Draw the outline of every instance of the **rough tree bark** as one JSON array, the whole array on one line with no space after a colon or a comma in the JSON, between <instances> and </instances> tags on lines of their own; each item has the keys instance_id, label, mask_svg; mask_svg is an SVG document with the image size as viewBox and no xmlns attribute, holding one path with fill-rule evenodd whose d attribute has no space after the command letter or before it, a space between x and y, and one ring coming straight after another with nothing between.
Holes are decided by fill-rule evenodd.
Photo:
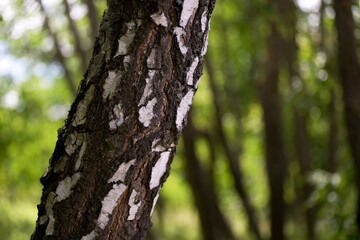
<instances>
[{"instance_id":1,"label":"rough tree bark","mask_svg":"<svg viewBox=\"0 0 360 240\"><path fill-rule=\"evenodd\" d=\"M202 70L203 57L206 51L210 15L213 9L215 0L149 1L132 0L128 1L108 0L108 6L104 14L100 28L100 32L95 44L93 56L64 126L59 131L58 140L47 171L40 180L44 186L41 202L38 206L38 216L36 228L31 239L80 239L84 240L99 239L145 239L147 229L151 226L151 216L162 185L169 174L170 165L179 136L183 128Z\"/></svg>"},{"instance_id":2,"label":"rough tree bark","mask_svg":"<svg viewBox=\"0 0 360 240\"><path fill-rule=\"evenodd\" d=\"M352 0L333 0L334 9L336 14L335 19L335 24L338 35L338 58L340 70L340 78L343 91L343 98L345 109L345 118L351 152L353 157L357 191L358 195L357 212L357 225L359 234L360 236L360 123L360 67L357 52L357 40L355 36L355 25L352 13Z\"/></svg>"}]
</instances>

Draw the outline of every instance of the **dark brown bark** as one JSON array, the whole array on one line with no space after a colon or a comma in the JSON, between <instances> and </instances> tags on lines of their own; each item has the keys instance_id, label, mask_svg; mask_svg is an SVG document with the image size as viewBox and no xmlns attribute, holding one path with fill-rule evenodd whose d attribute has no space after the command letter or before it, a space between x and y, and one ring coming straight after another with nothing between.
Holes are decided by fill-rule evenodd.
<instances>
[{"instance_id":1,"label":"dark brown bark","mask_svg":"<svg viewBox=\"0 0 360 240\"><path fill-rule=\"evenodd\" d=\"M176 1L157 1L145 2L138 0L126 1L108 0L108 7L105 11L91 61L74 103L71 108L64 127L59 130L58 140L47 171L40 180L44 186L41 202L38 206L38 220L32 239L80 239L84 240L99 239L145 239L147 229L151 226L151 214L161 187L169 174L171 161L175 151L175 147L186 120L186 116L202 70L201 68L209 27L208 22L215 2L211 0L187 1L183 4Z\"/></svg>"},{"instance_id":2,"label":"dark brown bark","mask_svg":"<svg viewBox=\"0 0 360 240\"><path fill-rule=\"evenodd\" d=\"M185 154L187 176L192 190L196 206L199 212L200 219L203 238L204 240L235 239L231 230L225 220L220 210L214 189L211 183L211 179L204 170L197 155L195 147L196 132L190 118L183 135Z\"/></svg>"},{"instance_id":3,"label":"dark brown bark","mask_svg":"<svg viewBox=\"0 0 360 240\"><path fill-rule=\"evenodd\" d=\"M49 18L46 12L42 3L42 0L36 0L39 4L41 12L44 18L44 28L48 33L54 43L55 53L56 60L60 63L63 69L65 77L65 79L70 90L73 96L75 96L77 91L76 85L73 76L70 71L70 70L67 65L67 63L65 57L62 52L60 43L57 34L51 29Z\"/></svg>"},{"instance_id":4,"label":"dark brown bark","mask_svg":"<svg viewBox=\"0 0 360 240\"><path fill-rule=\"evenodd\" d=\"M340 78L343 91L343 99L345 107L345 119L354 166L354 171L358 196L357 207L357 227L360 234L360 123L360 68L357 53L357 40L354 35L355 25L352 13L352 0L334 0L333 3L336 15L335 20L335 24L338 35L338 58L340 69Z\"/></svg>"},{"instance_id":5,"label":"dark brown bark","mask_svg":"<svg viewBox=\"0 0 360 240\"><path fill-rule=\"evenodd\" d=\"M249 227L250 231L254 234L255 238L259 240L261 239L260 231L258 227L254 208L251 203L245 188L243 178L243 174L240 168L239 159L239 152L232 149L225 133L224 127L222 122L223 114L220 101L218 97L219 95L217 88L215 84L215 75L213 65L210 58L206 56L205 60L206 68L209 78L209 82L210 88L212 92L213 102L215 110L215 117L216 127L218 134L220 142L224 150L225 155L228 161L234 182L236 190L238 194L242 201L248 220Z\"/></svg>"}]
</instances>

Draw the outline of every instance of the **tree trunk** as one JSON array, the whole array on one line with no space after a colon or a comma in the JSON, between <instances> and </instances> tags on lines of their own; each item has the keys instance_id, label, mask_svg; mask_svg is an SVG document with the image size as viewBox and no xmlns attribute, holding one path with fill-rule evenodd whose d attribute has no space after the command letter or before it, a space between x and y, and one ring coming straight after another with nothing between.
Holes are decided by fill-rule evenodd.
<instances>
[{"instance_id":1,"label":"tree trunk","mask_svg":"<svg viewBox=\"0 0 360 240\"><path fill-rule=\"evenodd\" d=\"M283 60L282 49L284 41L279 31L279 26L274 22L270 20L270 34L267 38L266 47L267 54L265 64L264 77L257 84L263 111L263 116L265 131L265 138L266 168L268 177L270 192L270 200L271 236L271 240L284 240L285 207L285 203L283 195L284 191L284 183L287 170L287 159L285 155L285 149L283 131L284 126L282 118L282 106L281 97L278 84L281 65Z\"/></svg>"},{"instance_id":2,"label":"tree trunk","mask_svg":"<svg viewBox=\"0 0 360 240\"><path fill-rule=\"evenodd\" d=\"M96 8L94 0L82 0L85 4L87 8L88 13L87 15L90 25L90 34L92 38L92 42L94 42L98 33L99 23L99 19L98 12Z\"/></svg>"},{"instance_id":3,"label":"tree trunk","mask_svg":"<svg viewBox=\"0 0 360 240\"><path fill-rule=\"evenodd\" d=\"M38 221L31 239L80 239L84 240L99 239L144 239L151 224L150 218L161 187L169 174L170 165L179 136L184 126L187 114L201 74L209 27L209 18L214 6L214 0L156 1L145 2L138 0L124 1L108 0L108 7L104 14L91 62L63 128L59 130L58 140L47 171L40 180L44 186L41 202L38 206Z\"/></svg>"},{"instance_id":4,"label":"tree trunk","mask_svg":"<svg viewBox=\"0 0 360 240\"><path fill-rule=\"evenodd\" d=\"M309 140L307 126L307 118L304 112L300 110L299 106L295 106L293 111L295 128L295 140L296 148L295 146L296 159L298 160L300 169L300 183L298 187L299 192L298 193L300 203L303 210L305 214L306 227L307 233L307 239L312 240L316 239L315 235L316 219L316 208L313 206L308 206L307 202L308 202L311 195L314 189L314 187L309 183L308 178L312 168L311 166L312 160L310 148L309 144Z\"/></svg>"},{"instance_id":5,"label":"tree trunk","mask_svg":"<svg viewBox=\"0 0 360 240\"><path fill-rule=\"evenodd\" d=\"M358 197L357 210L357 225L360 234L360 123L360 68L357 53L357 41L354 34L355 29L355 25L352 13L352 0L334 0L334 9L336 14L335 23L338 34L338 57L340 69L340 77L343 90L343 99L345 107L345 117L351 151L353 159Z\"/></svg>"},{"instance_id":6,"label":"tree trunk","mask_svg":"<svg viewBox=\"0 0 360 240\"><path fill-rule=\"evenodd\" d=\"M207 56L205 59L205 64L208 75L209 83L210 88L212 93L213 103L215 110L215 121L219 140L224 150L225 155L229 164L230 169L234 182L235 188L243 204L247 218L248 223L250 231L253 233L255 239L262 240L259 228L257 223L257 219L255 214L255 210L248 196L243 179L244 179L243 173L240 168L239 159L239 151L234 150L230 145L227 137L225 133L224 127L222 121L223 115L221 105L219 98L219 93L215 84L215 75L213 65L211 59Z\"/></svg>"},{"instance_id":7,"label":"tree trunk","mask_svg":"<svg viewBox=\"0 0 360 240\"><path fill-rule=\"evenodd\" d=\"M83 49L82 42L78 28L74 20L71 15L71 8L69 3L68 0L63 0L64 10L64 12L68 21L68 23L69 29L74 40L74 44L76 55L77 55L80 62L81 69L83 72L86 71L88 63L88 59L85 50Z\"/></svg>"},{"instance_id":8,"label":"tree trunk","mask_svg":"<svg viewBox=\"0 0 360 240\"><path fill-rule=\"evenodd\" d=\"M214 187L211 183L211 179L207 173L203 168L197 154L195 146L196 131L189 116L189 122L184 131L184 135L183 135L185 155L187 176L193 193L195 204L199 212L199 216L201 224L202 235L204 240L213 240L224 239L230 240L235 238L219 207L216 194L214 191Z\"/></svg>"},{"instance_id":9,"label":"tree trunk","mask_svg":"<svg viewBox=\"0 0 360 240\"><path fill-rule=\"evenodd\" d=\"M54 45L55 55L55 56L57 60L60 64L61 65L64 72L64 76L72 96L76 96L76 90L77 92L76 86L73 75L72 74L68 66L68 64L64 55L62 51L60 42L58 37L55 31L51 28L49 16L48 15L41 0L37 0L38 3L40 7L41 14L43 15L44 21L43 25L50 38L52 39Z\"/></svg>"},{"instance_id":10,"label":"tree trunk","mask_svg":"<svg viewBox=\"0 0 360 240\"><path fill-rule=\"evenodd\" d=\"M329 135L328 140L329 138L328 149L328 166L327 170L331 173L336 173L338 170L338 165L339 159L338 155L339 141L339 135L338 110L336 105L337 99L334 89L331 89L330 91L329 114Z\"/></svg>"},{"instance_id":11,"label":"tree trunk","mask_svg":"<svg viewBox=\"0 0 360 240\"><path fill-rule=\"evenodd\" d=\"M315 240L316 217L315 219L316 208L308 206L307 202L314 188L308 181L308 176L312 169L312 157L307 126L308 116L308 110L302 107L304 101L303 92L307 92L304 90L298 90L294 87L299 80L304 89L307 87L299 75L298 68L298 58L297 60L298 47L296 41L296 32L297 34L296 26L297 22L295 5L290 1L285 4L282 4L283 11L287 14L283 14L284 22L287 30L283 40L286 41L286 51L282 51L286 62L290 88L295 97L293 105L294 138L295 148L295 157L298 162L300 170L299 200L305 216L307 235L307 240Z\"/></svg>"}]
</instances>

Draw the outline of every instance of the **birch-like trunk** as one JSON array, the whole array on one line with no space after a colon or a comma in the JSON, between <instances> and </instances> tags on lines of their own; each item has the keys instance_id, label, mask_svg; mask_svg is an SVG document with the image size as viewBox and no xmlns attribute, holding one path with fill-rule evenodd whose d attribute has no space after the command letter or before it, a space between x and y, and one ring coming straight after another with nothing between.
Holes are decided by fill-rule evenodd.
<instances>
[{"instance_id":1,"label":"birch-like trunk","mask_svg":"<svg viewBox=\"0 0 360 240\"><path fill-rule=\"evenodd\" d=\"M206 51L210 17L215 0L153 1L132 0L128 1L108 0L108 6L103 17L91 62L63 128L59 130L58 140L47 171L40 180L44 186L41 202L38 206L38 216L36 228L31 239L79 239L83 240L100 239L145 239L147 229L151 226L151 216L162 185L169 174L170 166L178 139L186 121L186 116L197 88L202 69L203 57Z\"/></svg>"}]
</instances>

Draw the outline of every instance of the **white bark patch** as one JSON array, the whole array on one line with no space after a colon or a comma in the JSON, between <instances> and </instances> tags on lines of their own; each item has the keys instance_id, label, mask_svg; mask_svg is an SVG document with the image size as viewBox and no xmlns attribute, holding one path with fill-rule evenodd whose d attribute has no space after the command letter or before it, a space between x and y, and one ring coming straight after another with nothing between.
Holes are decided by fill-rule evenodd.
<instances>
[{"instance_id":1,"label":"white bark patch","mask_svg":"<svg viewBox=\"0 0 360 240\"><path fill-rule=\"evenodd\" d=\"M187 72L186 81L187 79L187 84L191 86L193 86L194 82L193 79L194 71L195 71L197 66L199 62L199 58L197 56L192 63L188 71Z\"/></svg>"},{"instance_id":2,"label":"white bark patch","mask_svg":"<svg viewBox=\"0 0 360 240\"><path fill-rule=\"evenodd\" d=\"M110 130L116 130L117 128L117 127L121 126L124 121L124 116L123 109L121 103L120 103L116 105L115 106L113 109L113 114L111 114L110 119L111 121L109 123Z\"/></svg>"},{"instance_id":3,"label":"white bark patch","mask_svg":"<svg viewBox=\"0 0 360 240\"><path fill-rule=\"evenodd\" d=\"M116 54L115 57L119 55L127 55L128 51L128 49L134 38L135 34L136 25L135 22L128 22L130 23L126 23L127 29L126 33L122 36L120 38L118 42L118 49Z\"/></svg>"},{"instance_id":4,"label":"white bark patch","mask_svg":"<svg viewBox=\"0 0 360 240\"><path fill-rule=\"evenodd\" d=\"M91 85L85 94L84 99L83 98L79 104L78 104L76 113L75 118L72 123L72 124L75 128L76 126L84 124L86 120L86 115L87 109L89 105L93 98L94 94L94 89L95 89L93 85Z\"/></svg>"},{"instance_id":5,"label":"white bark patch","mask_svg":"<svg viewBox=\"0 0 360 240\"><path fill-rule=\"evenodd\" d=\"M148 127L150 125L151 121L155 114L154 115L153 109L157 102L157 100L158 99L154 98L148 102L146 106L141 107L139 111L139 121L146 127Z\"/></svg>"},{"instance_id":6,"label":"white bark patch","mask_svg":"<svg viewBox=\"0 0 360 240\"><path fill-rule=\"evenodd\" d=\"M132 59L132 57L128 55L126 56L125 56L123 60L124 67L125 71L126 69L127 71L130 64L130 62Z\"/></svg>"},{"instance_id":7,"label":"white bark patch","mask_svg":"<svg viewBox=\"0 0 360 240\"><path fill-rule=\"evenodd\" d=\"M49 220L48 224L45 231L45 235L53 235L54 229L55 217L54 219L53 207L55 203L55 199L56 195L54 192L50 192L47 199L45 206L46 214Z\"/></svg>"},{"instance_id":8,"label":"white bark patch","mask_svg":"<svg viewBox=\"0 0 360 240\"><path fill-rule=\"evenodd\" d=\"M162 13L158 12L160 13L156 13L152 15L151 16L152 19L156 25L161 25L165 27L169 26L168 25L167 19L163 12Z\"/></svg>"},{"instance_id":9,"label":"white bark patch","mask_svg":"<svg viewBox=\"0 0 360 240\"><path fill-rule=\"evenodd\" d=\"M189 90L186 95L185 95L181 101L177 110L176 123L177 128L179 131L182 130L183 124L183 122L185 118L186 117L192 103L193 95L194 97L194 92L193 90Z\"/></svg>"},{"instance_id":10,"label":"white bark patch","mask_svg":"<svg viewBox=\"0 0 360 240\"><path fill-rule=\"evenodd\" d=\"M170 157L170 151L165 151L167 152L162 152L160 155L160 157L152 169L151 176L150 185L150 189L153 189L160 185L160 180L166 171L168 162Z\"/></svg>"},{"instance_id":11,"label":"white bark patch","mask_svg":"<svg viewBox=\"0 0 360 240\"><path fill-rule=\"evenodd\" d=\"M174 29L174 33L176 36L176 37L178 44L180 50L183 55L185 55L187 53L188 49L185 44L184 38L186 35L186 33L184 29L180 27L175 27Z\"/></svg>"},{"instance_id":12,"label":"white bark patch","mask_svg":"<svg viewBox=\"0 0 360 240\"><path fill-rule=\"evenodd\" d=\"M206 54L208 46L208 39L210 28L210 20L209 18L208 24L208 28L205 34L204 40L204 44L202 48L201 55L202 56L204 56Z\"/></svg>"},{"instance_id":13,"label":"white bark patch","mask_svg":"<svg viewBox=\"0 0 360 240\"><path fill-rule=\"evenodd\" d=\"M152 152L162 152L166 150L166 148L160 144L159 143L161 139L154 139L152 143Z\"/></svg>"},{"instance_id":14,"label":"white bark patch","mask_svg":"<svg viewBox=\"0 0 360 240\"><path fill-rule=\"evenodd\" d=\"M45 214L43 217L42 215L39 219L39 225L43 225L44 224L48 221L48 218Z\"/></svg>"},{"instance_id":15,"label":"white bark patch","mask_svg":"<svg viewBox=\"0 0 360 240\"><path fill-rule=\"evenodd\" d=\"M139 201L136 199L138 192L134 190L133 189L129 199L129 203L128 203L130 207L129 211L129 215L127 219L129 221L134 220L139 208L141 204L141 201Z\"/></svg>"},{"instance_id":16,"label":"white bark patch","mask_svg":"<svg viewBox=\"0 0 360 240\"><path fill-rule=\"evenodd\" d=\"M153 201L152 210L151 208L150 216L152 216L154 210L158 199L159 198L160 188L159 189L156 196Z\"/></svg>"},{"instance_id":17,"label":"white bark patch","mask_svg":"<svg viewBox=\"0 0 360 240\"><path fill-rule=\"evenodd\" d=\"M149 70L148 76L149 77L145 79L146 83L144 90L144 91L138 105L139 106L144 104L146 99L152 94L153 83L153 79L155 75L156 70Z\"/></svg>"},{"instance_id":18,"label":"white bark patch","mask_svg":"<svg viewBox=\"0 0 360 240\"><path fill-rule=\"evenodd\" d=\"M93 230L92 232L87 235L82 237L81 240L92 240L96 239L96 238L98 234Z\"/></svg>"},{"instance_id":19,"label":"white bark patch","mask_svg":"<svg viewBox=\"0 0 360 240\"><path fill-rule=\"evenodd\" d=\"M201 29L203 33L206 29L206 25L208 17L207 18L208 12L206 8L202 14L201 19Z\"/></svg>"},{"instance_id":20,"label":"white bark patch","mask_svg":"<svg viewBox=\"0 0 360 240\"><path fill-rule=\"evenodd\" d=\"M134 21L136 22L136 26L138 27L142 25L143 21L142 19L138 18Z\"/></svg>"},{"instance_id":21,"label":"white bark patch","mask_svg":"<svg viewBox=\"0 0 360 240\"><path fill-rule=\"evenodd\" d=\"M131 166L135 163L136 159L133 159L125 163L121 163L118 169L114 174L108 181L108 183L115 183L119 181L124 182L125 182L125 180L127 172Z\"/></svg>"},{"instance_id":22,"label":"white bark patch","mask_svg":"<svg viewBox=\"0 0 360 240\"><path fill-rule=\"evenodd\" d=\"M67 177L61 181L60 181L56 190L56 193L57 195L55 199L57 203L69 197L72 192L72 189L76 184L80 178L80 173L75 173L73 176L69 177Z\"/></svg>"},{"instance_id":23,"label":"white bark patch","mask_svg":"<svg viewBox=\"0 0 360 240\"><path fill-rule=\"evenodd\" d=\"M186 26L189 20L195 13L198 7L199 1L200 0L184 0L183 7L181 14L180 21L180 26L185 29Z\"/></svg>"},{"instance_id":24,"label":"white bark patch","mask_svg":"<svg viewBox=\"0 0 360 240\"><path fill-rule=\"evenodd\" d=\"M104 228L108 225L109 217L112 213L117 204L119 199L122 194L127 188L127 186L123 184L114 184L112 189L109 192L102 202L102 206L100 214L97 221L97 225L102 229L106 229Z\"/></svg>"},{"instance_id":25,"label":"white bark patch","mask_svg":"<svg viewBox=\"0 0 360 240\"><path fill-rule=\"evenodd\" d=\"M103 87L103 95L102 93L103 100L106 100L107 98L111 99L114 97L116 88L119 82L121 76L120 72L118 75L115 71L110 71L108 72L108 76L105 80L105 83Z\"/></svg>"},{"instance_id":26,"label":"white bark patch","mask_svg":"<svg viewBox=\"0 0 360 240\"><path fill-rule=\"evenodd\" d=\"M74 133L76 134L71 134L66 138L65 143L65 152L70 156L74 153L83 142L83 141L82 137L78 134Z\"/></svg>"},{"instance_id":27,"label":"white bark patch","mask_svg":"<svg viewBox=\"0 0 360 240\"><path fill-rule=\"evenodd\" d=\"M87 144L85 143L87 142L83 142L83 143L80 149L78 158L77 159L75 163L75 171L78 171L81 165L83 156L85 152Z\"/></svg>"},{"instance_id":28,"label":"white bark patch","mask_svg":"<svg viewBox=\"0 0 360 240\"><path fill-rule=\"evenodd\" d=\"M147 59L147 67L151 69L157 68L156 67L156 50L154 49L152 49L150 54L148 58Z\"/></svg>"}]
</instances>

